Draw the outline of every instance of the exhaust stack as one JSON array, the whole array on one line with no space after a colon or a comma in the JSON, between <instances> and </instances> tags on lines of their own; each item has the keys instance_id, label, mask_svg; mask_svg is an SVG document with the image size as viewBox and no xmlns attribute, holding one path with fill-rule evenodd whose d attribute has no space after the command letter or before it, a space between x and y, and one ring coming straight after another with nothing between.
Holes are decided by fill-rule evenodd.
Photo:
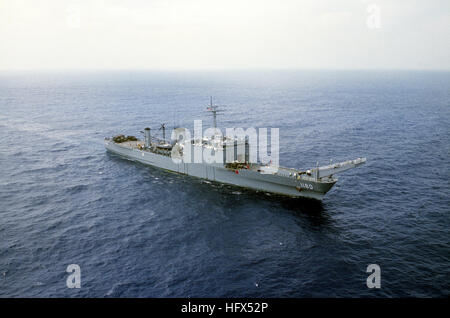
<instances>
[{"instance_id":1,"label":"exhaust stack","mask_svg":"<svg viewBox=\"0 0 450 318\"><path fill-rule=\"evenodd\" d=\"M145 145L146 148L150 148L151 144L151 140L150 127L149 129L148 127L144 129Z\"/></svg>"}]
</instances>

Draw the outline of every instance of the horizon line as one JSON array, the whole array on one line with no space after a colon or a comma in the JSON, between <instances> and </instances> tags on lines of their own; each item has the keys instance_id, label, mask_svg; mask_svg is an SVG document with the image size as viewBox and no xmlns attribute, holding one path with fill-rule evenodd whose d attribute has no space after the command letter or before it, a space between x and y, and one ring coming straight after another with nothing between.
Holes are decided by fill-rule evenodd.
<instances>
[{"instance_id":1,"label":"horizon line","mask_svg":"<svg viewBox=\"0 0 450 318\"><path fill-rule=\"evenodd\" d=\"M399 71L413 71L436 72L449 72L450 68L444 68L440 69L434 68L305 68L301 67L283 68L272 68L262 67L260 68L181 68L177 69L167 68L95 68L54 68L18 69L0 69L0 73L7 73L34 72L49 73L72 72L169 72L225 72L248 71L345 71Z\"/></svg>"}]
</instances>

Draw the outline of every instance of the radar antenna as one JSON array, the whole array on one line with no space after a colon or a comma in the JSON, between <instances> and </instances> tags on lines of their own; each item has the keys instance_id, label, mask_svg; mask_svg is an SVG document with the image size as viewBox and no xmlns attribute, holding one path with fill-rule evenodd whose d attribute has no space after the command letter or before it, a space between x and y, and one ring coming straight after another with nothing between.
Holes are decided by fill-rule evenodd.
<instances>
[{"instance_id":1,"label":"radar antenna","mask_svg":"<svg viewBox=\"0 0 450 318\"><path fill-rule=\"evenodd\" d=\"M165 123L162 123L159 129L160 131L162 128L163 134L163 142L165 143L166 138L165 137Z\"/></svg>"},{"instance_id":2,"label":"radar antenna","mask_svg":"<svg viewBox=\"0 0 450 318\"><path fill-rule=\"evenodd\" d=\"M220 113L224 111L222 110L220 110L218 105L213 105L212 95L210 98L210 104L207 108L207 111L210 111L213 115L213 124L214 128L217 128L217 113Z\"/></svg>"}]
</instances>

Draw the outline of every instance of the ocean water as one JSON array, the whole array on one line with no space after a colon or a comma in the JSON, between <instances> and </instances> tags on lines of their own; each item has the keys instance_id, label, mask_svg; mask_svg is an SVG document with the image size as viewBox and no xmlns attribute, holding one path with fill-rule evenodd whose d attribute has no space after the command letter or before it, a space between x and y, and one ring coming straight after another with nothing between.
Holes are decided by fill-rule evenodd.
<instances>
[{"instance_id":1,"label":"ocean water","mask_svg":"<svg viewBox=\"0 0 450 318\"><path fill-rule=\"evenodd\" d=\"M0 77L0 297L442 297L450 295L450 72L366 71L129 72L3 73ZM280 131L280 163L285 166L303 168L363 156L368 160L365 165L338 175L340 180L321 202L289 199L205 182L194 178L173 174L126 160L105 152L102 138L119 133L138 135L146 125L156 129L161 122L193 128L193 119L204 119L205 128L212 120L204 110L210 95L226 110L218 119L219 127L278 127ZM78 264L81 269L81 289L69 289L66 285L68 264ZM378 264L381 269L381 289L369 289L366 285L368 264Z\"/></svg>"}]
</instances>

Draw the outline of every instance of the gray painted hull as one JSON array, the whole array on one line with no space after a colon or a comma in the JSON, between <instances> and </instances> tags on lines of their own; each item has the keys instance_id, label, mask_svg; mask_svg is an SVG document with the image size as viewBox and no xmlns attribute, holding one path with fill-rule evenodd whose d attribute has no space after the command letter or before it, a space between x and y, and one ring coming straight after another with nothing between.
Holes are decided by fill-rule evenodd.
<instances>
[{"instance_id":1,"label":"gray painted hull","mask_svg":"<svg viewBox=\"0 0 450 318\"><path fill-rule=\"evenodd\" d=\"M226 168L221 164L191 163L175 163L170 157L143 150L123 146L110 140L105 140L105 147L109 151L129 159L166 170L199 178L251 189L294 197L306 197L321 200L326 192L330 190L337 180L329 182L318 182L307 180L298 180L286 176L275 174L263 174L253 170L241 169L237 172Z\"/></svg>"}]
</instances>

